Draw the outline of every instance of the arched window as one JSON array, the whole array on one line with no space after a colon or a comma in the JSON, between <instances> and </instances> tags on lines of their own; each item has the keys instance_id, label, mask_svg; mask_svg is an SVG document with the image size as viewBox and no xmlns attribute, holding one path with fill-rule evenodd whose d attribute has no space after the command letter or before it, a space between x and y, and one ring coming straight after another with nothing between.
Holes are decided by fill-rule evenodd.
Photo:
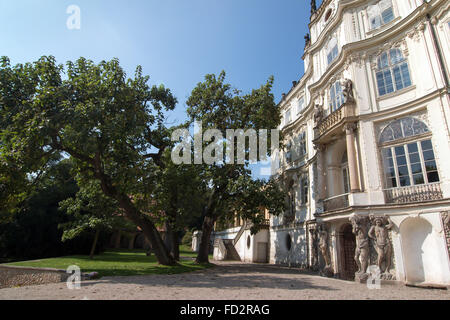
<instances>
[{"instance_id":1,"label":"arched window","mask_svg":"<svg viewBox=\"0 0 450 320\"><path fill-rule=\"evenodd\" d=\"M329 42L327 46L327 60L329 66L335 59L338 56L339 52L337 40L336 38L332 38Z\"/></svg>"},{"instance_id":2,"label":"arched window","mask_svg":"<svg viewBox=\"0 0 450 320\"><path fill-rule=\"evenodd\" d=\"M391 122L382 132L380 138L380 143L384 143L401 139L415 136L423 134L429 132L428 126L421 121L415 118L411 117L407 117L402 119Z\"/></svg>"},{"instance_id":3,"label":"arched window","mask_svg":"<svg viewBox=\"0 0 450 320\"><path fill-rule=\"evenodd\" d=\"M369 19L370 27L372 30L378 28L394 19L394 13L391 0L380 0L375 5L371 5L367 8L367 12Z\"/></svg>"},{"instance_id":4,"label":"arched window","mask_svg":"<svg viewBox=\"0 0 450 320\"><path fill-rule=\"evenodd\" d=\"M341 85L339 81L337 81L331 86L329 94L330 100L330 112L333 112L340 108L344 102L344 97Z\"/></svg>"},{"instance_id":5,"label":"arched window","mask_svg":"<svg viewBox=\"0 0 450 320\"><path fill-rule=\"evenodd\" d=\"M380 143L386 146L381 149L382 154L386 184L386 188L395 188L439 182L440 180L431 139L430 139L428 127L421 120L409 117L391 122L382 132L380 138Z\"/></svg>"},{"instance_id":6,"label":"arched window","mask_svg":"<svg viewBox=\"0 0 450 320\"><path fill-rule=\"evenodd\" d=\"M408 87L412 84L407 60L404 58L400 49L395 48L383 53L377 58L377 66L376 77L379 96L382 96L395 91Z\"/></svg>"}]
</instances>

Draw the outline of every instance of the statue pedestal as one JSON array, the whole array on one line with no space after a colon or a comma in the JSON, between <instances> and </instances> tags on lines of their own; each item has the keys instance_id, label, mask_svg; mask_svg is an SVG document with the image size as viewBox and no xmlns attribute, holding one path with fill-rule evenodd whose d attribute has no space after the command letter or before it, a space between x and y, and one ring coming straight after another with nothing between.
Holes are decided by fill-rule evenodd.
<instances>
[{"instance_id":1,"label":"statue pedestal","mask_svg":"<svg viewBox=\"0 0 450 320\"><path fill-rule=\"evenodd\" d=\"M324 277L333 278L334 276L334 272L332 268L333 267L327 266L320 272L320 275Z\"/></svg>"},{"instance_id":2,"label":"statue pedestal","mask_svg":"<svg viewBox=\"0 0 450 320\"><path fill-rule=\"evenodd\" d=\"M370 275L369 273L356 273L355 276L355 282L360 283L367 283L367 281Z\"/></svg>"}]
</instances>

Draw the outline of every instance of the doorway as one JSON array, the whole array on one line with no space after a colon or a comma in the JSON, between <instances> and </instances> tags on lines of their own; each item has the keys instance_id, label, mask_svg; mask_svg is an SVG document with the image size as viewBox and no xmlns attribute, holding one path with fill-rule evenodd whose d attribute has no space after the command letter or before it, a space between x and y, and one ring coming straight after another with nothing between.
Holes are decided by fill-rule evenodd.
<instances>
[{"instance_id":1,"label":"doorway","mask_svg":"<svg viewBox=\"0 0 450 320\"><path fill-rule=\"evenodd\" d=\"M341 262L340 267L341 265L340 278L346 280L355 280L355 274L358 269L357 265L354 259L356 247L356 241L355 236L352 231L352 224L346 224L341 228L340 254Z\"/></svg>"}]
</instances>

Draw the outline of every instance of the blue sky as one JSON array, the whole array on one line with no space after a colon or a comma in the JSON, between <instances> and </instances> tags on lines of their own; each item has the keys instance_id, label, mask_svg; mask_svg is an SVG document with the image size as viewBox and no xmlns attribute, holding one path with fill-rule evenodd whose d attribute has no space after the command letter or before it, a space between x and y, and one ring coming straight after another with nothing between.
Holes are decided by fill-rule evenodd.
<instances>
[{"instance_id":1,"label":"blue sky","mask_svg":"<svg viewBox=\"0 0 450 320\"><path fill-rule=\"evenodd\" d=\"M179 101L176 110L169 115L170 122L176 123L185 120L185 101L196 84L202 80L205 74L226 71L228 81L237 88L248 91L263 84L271 74L275 77L274 93L278 103L282 92L288 92L293 80L298 80L303 73L303 62L301 58L304 47L304 36L308 31L310 12L310 1L304 0L124 0L24 0L4 1L0 1L0 55L9 56L13 64L33 61L44 55L54 55L60 64L82 56L97 62L117 57L130 76L137 65L142 65L145 74L150 75L150 84L162 83L173 91ZM66 12L67 7L73 4L81 8L81 30L70 30L65 26L69 16Z\"/></svg>"}]
</instances>

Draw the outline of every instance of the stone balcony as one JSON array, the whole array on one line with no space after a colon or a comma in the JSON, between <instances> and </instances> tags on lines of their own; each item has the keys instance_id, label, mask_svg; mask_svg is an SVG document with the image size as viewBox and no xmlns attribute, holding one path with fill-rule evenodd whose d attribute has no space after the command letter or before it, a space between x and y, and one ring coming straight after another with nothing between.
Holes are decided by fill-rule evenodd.
<instances>
[{"instance_id":1,"label":"stone balcony","mask_svg":"<svg viewBox=\"0 0 450 320\"><path fill-rule=\"evenodd\" d=\"M396 188L388 189L384 190L385 199L386 203L391 204L403 204L421 202L439 200L443 199L443 196L440 183L434 183L432 184L428 184Z\"/></svg>"},{"instance_id":2,"label":"stone balcony","mask_svg":"<svg viewBox=\"0 0 450 320\"><path fill-rule=\"evenodd\" d=\"M323 204L323 208L324 212L333 211L343 209L349 207L349 194L344 194L333 197L324 200Z\"/></svg>"},{"instance_id":3,"label":"stone balcony","mask_svg":"<svg viewBox=\"0 0 450 320\"><path fill-rule=\"evenodd\" d=\"M314 139L315 143L319 143L323 144L328 142L332 140L335 135L341 135L344 129L344 125L347 123L351 123L357 121L357 117L355 111L356 107L355 103L345 102L341 107L319 121L317 125L314 130Z\"/></svg>"}]
</instances>

